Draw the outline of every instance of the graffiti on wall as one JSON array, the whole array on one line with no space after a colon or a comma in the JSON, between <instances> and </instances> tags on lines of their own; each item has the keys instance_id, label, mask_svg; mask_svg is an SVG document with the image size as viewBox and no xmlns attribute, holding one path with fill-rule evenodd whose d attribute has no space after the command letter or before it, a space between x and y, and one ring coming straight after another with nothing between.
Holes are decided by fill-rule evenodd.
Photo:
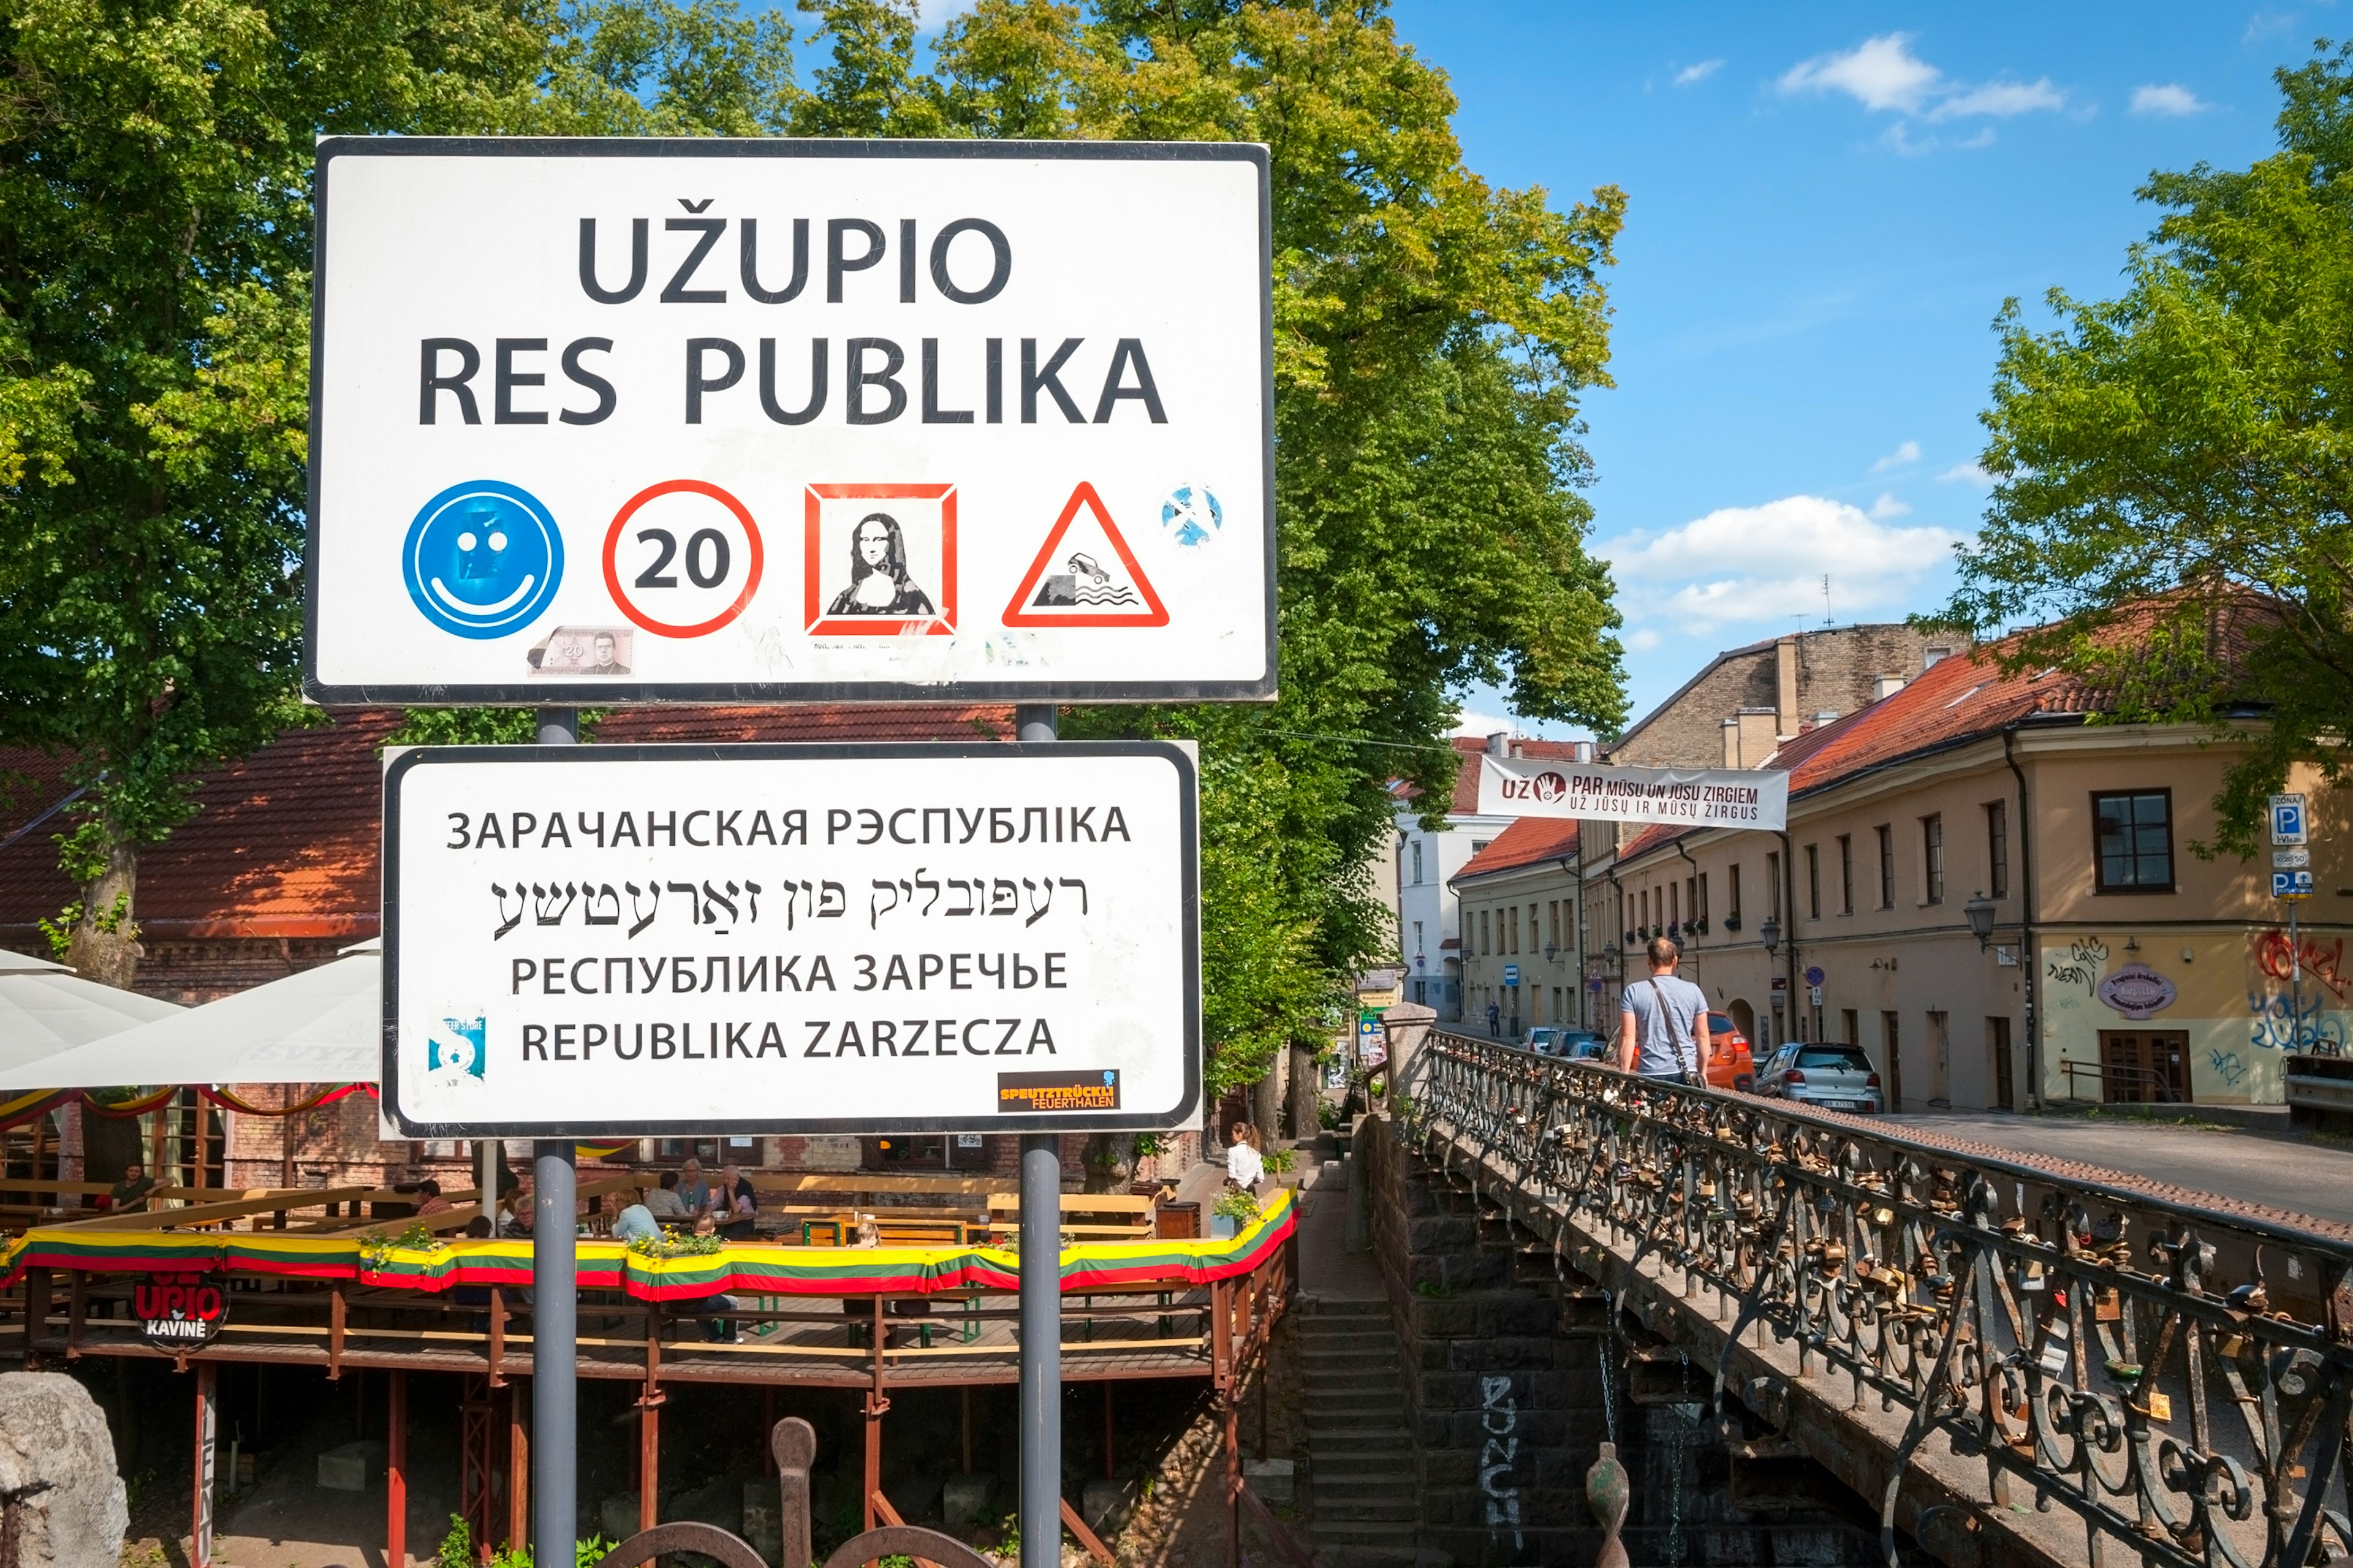
<instances>
[{"instance_id":1,"label":"graffiti on wall","mask_svg":"<svg viewBox=\"0 0 2353 1568\"><path fill-rule=\"evenodd\" d=\"M2247 1075L2249 1069L2239 1053L2216 1047L2210 1051L2209 1061L2210 1069L2227 1087L2236 1087Z\"/></svg>"},{"instance_id":2,"label":"graffiti on wall","mask_svg":"<svg viewBox=\"0 0 2353 1568\"><path fill-rule=\"evenodd\" d=\"M1478 1480L1484 1498L1485 1521L1494 1540L1508 1527L1514 1553L1524 1547L1519 1489L1508 1480L1515 1463L1518 1440L1516 1402L1512 1396L1512 1378L1504 1375L1487 1375L1481 1378L1482 1426L1484 1437Z\"/></svg>"},{"instance_id":3,"label":"graffiti on wall","mask_svg":"<svg viewBox=\"0 0 2353 1568\"><path fill-rule=\"evenodd\" d=\"M2345 1015L2324 1011L2325 995L2316 992L2300 1005L2290 994L2249 993L2248 1005L2253 1018L2249 1043L2258 1049L2294 1051L2333 1055L2345 1053L2348 1038Z\"/></svg>"},{"instance_id":4,"label":"graffiti on wall","mask_svg":"<svg viewBox=\"0 0 2353 1568\"><path fill-rule=\"evenodd\" d=\"M2261 973L2269 979L2284 983L2294 980L2299 966L2304 979L2316 982L2343 1003L2353 987L2353 977L2345 971L2344 938L2337 937L2324 942L2320 938L2307 934L2293 943L2285 931L2275 927L2256 937L2256 963Z\"/></svg>"},{"instance_id":5,"label":"graffiti on wall","mask_svg":"<svg viewBox=\"0 0 2353 1568\"><path fill-rule=\"evenodd\" d=\"M2100 980L2110 949L2094 938L2073 941L2064 953L2054 949L2046 955L2046 978L2052 985L2081 986L2088 994Z\"/></svg>"}]
</instances>

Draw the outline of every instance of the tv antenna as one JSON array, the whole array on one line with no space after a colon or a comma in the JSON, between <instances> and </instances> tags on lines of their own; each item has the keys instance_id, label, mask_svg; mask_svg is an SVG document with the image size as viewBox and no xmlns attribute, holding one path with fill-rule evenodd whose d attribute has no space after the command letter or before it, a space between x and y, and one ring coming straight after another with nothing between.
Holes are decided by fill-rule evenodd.
<instances>
[{"instance_id":1,"label":"tv antenna","mask_svg":"<svg viewBox=\"0 0 2353 1568\"><path fill-rule=\"evenodd\" d=\"M1828 628L1832 626L1830 574L1825 574L1822 578L1822 589L1825 604L1824 627Z\"/></svg>"}]
</instances>

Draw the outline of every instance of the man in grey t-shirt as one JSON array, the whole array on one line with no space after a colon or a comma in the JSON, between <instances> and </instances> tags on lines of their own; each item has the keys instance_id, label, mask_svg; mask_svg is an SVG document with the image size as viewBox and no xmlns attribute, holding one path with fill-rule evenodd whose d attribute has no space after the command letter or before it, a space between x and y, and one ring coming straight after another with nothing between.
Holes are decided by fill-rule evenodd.
<instances>
[{"instance_id":1,"label":"man in grey t-shirt","mask_svg":"<svg viewBox=\"0 0 2353 1568\"><path fill-rule=\"evenodd\" d=\"M1699 986L1674 975L1680 954L1672 940L1662 936L1651 940L1647 950L1651 979L1630 983L1624 988L1617 1066L1649 1077L1681 1078L1686 1071L1704 1074L1710 1049L1706 1000Z\"/></svg>"}]
</instances>

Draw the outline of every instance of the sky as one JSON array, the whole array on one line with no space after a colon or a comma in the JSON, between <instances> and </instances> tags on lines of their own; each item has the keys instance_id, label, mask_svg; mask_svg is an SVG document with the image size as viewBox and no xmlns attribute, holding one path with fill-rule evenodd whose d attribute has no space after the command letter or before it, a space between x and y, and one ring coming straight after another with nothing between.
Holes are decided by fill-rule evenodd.
<instances>
[{"instance_id":1,"label":"sky","mask_svg":"<svg viewBox=\"0 0 2353 1568\"><path fill-rule=\"evenodd\" d=\"M1894 619L1942 604L1953 583L1952 547L1976 528L1987 494L1974 466L1995 355L1994 316L2014 296L2045 326L2045 291L2113 298L2129 243L2146 237L2158 215L2132 194L2153 169L2244 165L2274 150L2274 68L2308 59L2314 38L2353 32L2353 7L2149 5L1577 5L1471 0L1398 0L1399 36L1448 74L1462 103L1455 121L1468 166L1496 184L1543 186L1563 205L1608 183L1629 194L1628 220L1610 271L1614 386L1587 397L1595 551L1611 563L1624 616L1630 715L1646 713L1719 651L1802 626ZM1512 722L1503 693L1467 692L1463 729L1480 733ZM1524 723L1522 732L1562 736L1567 726Z\"/></svg>"}]
</instances>

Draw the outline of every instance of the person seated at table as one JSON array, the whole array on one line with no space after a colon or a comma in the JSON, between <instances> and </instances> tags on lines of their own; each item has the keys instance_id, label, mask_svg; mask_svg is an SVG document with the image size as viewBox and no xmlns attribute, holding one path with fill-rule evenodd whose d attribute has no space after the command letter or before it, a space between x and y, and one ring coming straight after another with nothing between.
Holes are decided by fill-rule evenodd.
<instances>
[{"instance_id":1,"label":"person seated at table","mask_svg":"<svg viewBox=\"0 0 2353 1568\"><path fill-rule=\"evenodd\" d=\"M1264 1175L1264 1161L1259 1148L1260 1135L1255 1126L1248 1122L1236 1121L1230 1129L1230 1143L1226 1152L1228 1180L1237 1186L1254 1193Z\"/></svg>"},{"instance_id":2,"label":"person seated at table","mask_svg":"<svg viewBox=\"0 0 2353 1568\"><path fill-rule=\"evenodd\" d=\"M661 1228L647 1203L644 1188L628 1189L634 1200L623 1208L612 1226L611 1237L625 1244L640 1237L659 1237Z\"/></svg>"},{"instance_id":3,"label":"person seated at table","mask_svg":"<svg viewBox=\"0 0 2353 1568\"><path fill-rule=\"evenodd\" d=\"M443 1196L440 1185L437 1180L427 1178L418 1184L417 1190L422 1200L417 1205L417 1213L419 1216L452 1211L456 1206Z\"/></svg>"},{"instance_id":4,"label":"person seated at table","mask_svg":"<svg viewBox=\"0 0 2353 1568\"><path fill-rule=\"evenodd\" d=\"M739 1166L731 1164L723 1167L722 1183L716 1196L716 1204L726 1215L718 1226L719 1234L732 1240L752 1240L755 1234L757 1202L754 1189Z\"/></svg>"},{"instance_id":5,"label":"person seated at table","mask_svg":"<svg viewBox=\"0 0 2353 1568\"><path fill-rule=\"evenodd\" d=\"M510 1212L502 1218L501 1234L527 1237L533 1234L533 1182L528 1173L518 1177L518 1184L509 1199Z\"/></svg>"},{"instance_id":6,"label":"person seated at table","mask_svg":"<svg viewBox=\"0 0 2353 1568\"><path fill-rule=\"evenodd\" d=\"M114 1213L143 1213L150 1205L150 1195L158 1184L154 1179L147 1175L141 1162L133 1161L126 1165L122 1176L111 1189L109 1194L109 1210Z\"/></svg>"},{"instance_id":7,"label":"person seated at table","mask_svg":"<svg viewBox=\"0 0 2353 1568\"><path fill-rule=\"evenodd\" d=\"M659 1173L658 1187L644 1194L644 1201L650 1214L658 1220L683 1220L690 1217L678 1194L679 1175L676 1171L665 1171Z\"/></svg>"},{"instance_id":8,"label":"person seated at table","mask_svg":"<svg viewBox=\"0 0 2353 1568\"><path fill-rule=\"evenodd\" d=\"M698 1159L690 1156L681 1165L678 1185L678 1196L688 1216L696 1217L711 1211L713 1206L713 1190L704 1177Z\"/></svg>"},{"instance_id":9,"label":"person seated at table","mask_svg":"<svg viewBox=\"0 0 2353 1568\"><path fill-rule=\"evenodd\" d=\"M740 1342L739 1328L733 1320L706 1314L738 1311L740 1304L730 1295L715 1294L712 1296L681 1302L679 1309L682 1315L702 1315L702 1332L706 1342L732 1343ZM711 1237L718 1234L716 1216L706 1208L695 1220L693 1234L698 1237Z\"/></svg>"}]
</instances>

